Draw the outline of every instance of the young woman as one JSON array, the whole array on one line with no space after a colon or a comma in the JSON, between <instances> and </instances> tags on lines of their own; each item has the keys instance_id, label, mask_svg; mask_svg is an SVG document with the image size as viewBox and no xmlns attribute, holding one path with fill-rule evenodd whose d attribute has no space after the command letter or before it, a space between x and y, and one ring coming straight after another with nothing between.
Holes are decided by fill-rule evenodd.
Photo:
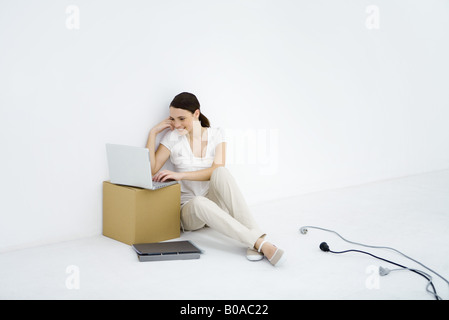
<instances>
[{"instance_id":1,"label":"young woman","mask_svg":"<svg viewBox=\"0 0 449 320\"><path fill-rule=\"evenodd\" d=\"M262 260L264 256L275 266L280 264L285 258L284 251L264 239L266 235L258 227L234 179L225 167L226 151L226 144L223 131L217 128L211 128L209 121L200 111L200 104L196 96L190 93L184 92L175 97L170 105L169 112L170 116L152 128L148 138L147 147L150 151L151 168L154 181L178 180L181 185L181 224L185 230L196 230L208 226L227 236L240 241L248 246L247 258L252 261ZM177 171L163 170L158 172L169 158ZM156 136L166 129L171 129L162 137L159 147L155 150Z\"/></svg>"}]
</instances>

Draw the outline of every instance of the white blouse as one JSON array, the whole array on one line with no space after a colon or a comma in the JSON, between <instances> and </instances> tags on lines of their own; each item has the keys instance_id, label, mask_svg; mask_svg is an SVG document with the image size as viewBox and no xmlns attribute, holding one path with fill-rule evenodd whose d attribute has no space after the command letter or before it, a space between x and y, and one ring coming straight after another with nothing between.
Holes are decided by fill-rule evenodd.
<instances>
[{"instance_id":1,"label":"white blouse","mask_svg":"<svg viewBox=\"0 0 449 320\"><path fill-rule=\"evenodd\" d=\"M200 158L199 157L195 157L188 141L186 135L179 135L177 130L169 131L162 137L160 143L167 147L170 152L170 159L175 168L175 171L182 172L197 171L211 167L215 158L215 154L216 148L220 143L225 142L225 134L223 129L219 128L207 128L207 137L208 141L205 156ZM181 180L181 206L182 206L195 196L206 196L209 190L209 181L197 181Z\"/></svg>"}]
</instances>

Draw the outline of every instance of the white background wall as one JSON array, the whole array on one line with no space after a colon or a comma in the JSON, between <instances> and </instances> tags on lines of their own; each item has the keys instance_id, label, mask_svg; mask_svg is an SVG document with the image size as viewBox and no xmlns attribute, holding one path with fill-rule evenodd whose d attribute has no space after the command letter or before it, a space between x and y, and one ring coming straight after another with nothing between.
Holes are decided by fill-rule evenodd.
<instances>
[{"instance_id":1,"label":"white background wall","mask_svg":"<svg viewBox=\"0 0 449 320\"><path fill-rule=\"evenodd\" d=\"M449 1L325 0L294 1L236 0L219 1L203 0L138 1L44 0L0 0L0 251L98 234L102 231L102 181L108 178L104 143L109 142L144 146L150 128L168 115L168 104L177 93L187 90L196 94L213 125L227 128L229 133L228 166L239 182L250 203L321 190L449 168L449 97L447 93L449 70ZM365 22L372 14L365 11L370 4L379 8L379 29L368 29ZM70 29L77 24L68 5L75 5L79 10L79 29Z\"/></svg>"}]
</instances>

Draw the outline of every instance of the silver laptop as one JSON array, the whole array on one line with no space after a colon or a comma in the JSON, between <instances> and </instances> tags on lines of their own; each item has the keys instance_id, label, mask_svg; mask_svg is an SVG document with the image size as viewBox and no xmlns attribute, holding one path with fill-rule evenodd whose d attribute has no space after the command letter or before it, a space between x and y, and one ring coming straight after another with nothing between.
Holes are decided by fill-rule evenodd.
<instances>
[{"instance_id":1,"label":"silver laptop","mask_svg":"<svg viewBox=\"0 0 449 320\"><path fill-rule=\"evenodd\" d=\"M152 181L151 167L150 164L149 150L145 148L131 146L112 144L106 144L107 156L111 183L130 186L143 188L153 190L176 184L178 181L162 182L156 182Z\"/></svg>"}]
</instances>

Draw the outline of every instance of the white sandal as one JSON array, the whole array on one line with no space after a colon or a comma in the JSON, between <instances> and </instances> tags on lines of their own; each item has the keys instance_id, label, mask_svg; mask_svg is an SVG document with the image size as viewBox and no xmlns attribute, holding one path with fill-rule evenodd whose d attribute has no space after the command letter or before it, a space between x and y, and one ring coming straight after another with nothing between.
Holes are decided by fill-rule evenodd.
<instances>
[{"instance_id":1,"label":"white sandal","mask_svg":"<svg viewBox=\"0 0 449 320\"><path fill-rule=\"evenodd\" d=\"M277 248L271 259L269 259L267 258L270 263L274 266L279 266L283 263L285 262L286 258L283 250L278 248ZM261 250L263 246L267 240L264 240L259 246L258 252L261 253Z\"/></svg>"},{"instance_id":2,"label":"white sandal","mask_svg":"<svg viewBox=\"0 0 449 320\"><path fill-rule=\"evenodd\" d=\"M263 253L261 253L255 249L251 248L248 248L247 251L246 256L248 260L253 261L259 261L263 259L264 257Z\"/></svg>"}]
</instances>

